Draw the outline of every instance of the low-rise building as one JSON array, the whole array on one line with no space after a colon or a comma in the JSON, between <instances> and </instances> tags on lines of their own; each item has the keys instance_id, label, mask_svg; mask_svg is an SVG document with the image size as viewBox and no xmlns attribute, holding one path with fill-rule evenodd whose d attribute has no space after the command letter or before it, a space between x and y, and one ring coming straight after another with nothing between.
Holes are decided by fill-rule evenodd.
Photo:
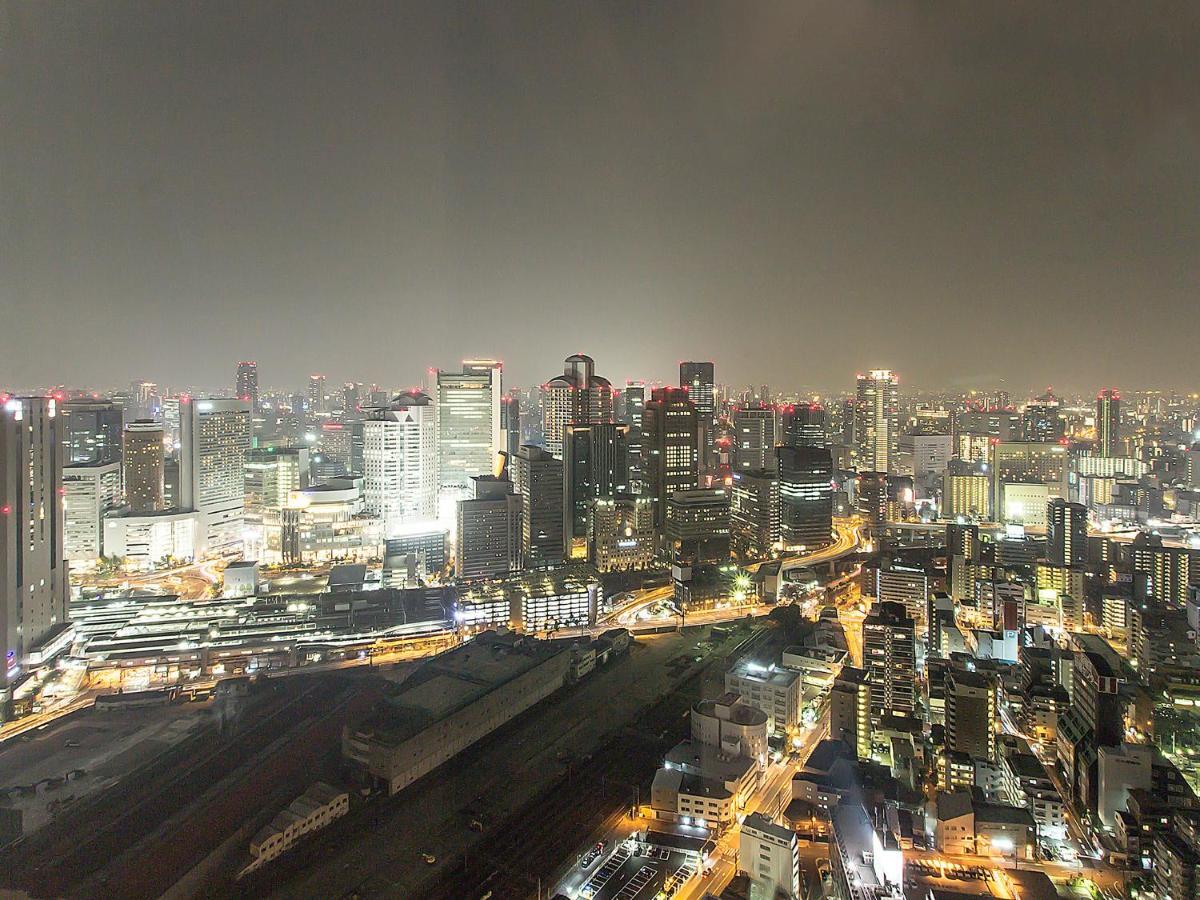
<instances>
[{"instance_id":1,"label":"low-rise building","mask_svg":"<svg viewBox=\"0 0 1200 900\"><path fill-rule=\"evenodd\" d=\"M752 879L751 897L773 900L797 900L801 895L799 844L796 833L789 828L775 823L760 813L753 813L743 821L739 837L739 865Z\"/></svg>"},{"instance_id":2,"label":"low-rise building","mask_svg":"<svg viewBox=\"0 0 1200 900\"><path fill-rule=\"evenodd\" d=\"M767 666L751 661L742 661L726 673L725 681L726 691L738 694L749 704L763 710L770 718L770 729L778 735L796 731L801 723L802 676L798 672L772 665Z\"/></svg>"}]
</instances>

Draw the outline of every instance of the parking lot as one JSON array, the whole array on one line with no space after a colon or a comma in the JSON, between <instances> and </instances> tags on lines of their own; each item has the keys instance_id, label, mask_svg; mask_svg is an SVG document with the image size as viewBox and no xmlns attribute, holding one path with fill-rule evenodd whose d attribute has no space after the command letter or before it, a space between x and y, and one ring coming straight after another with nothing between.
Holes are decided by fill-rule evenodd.
<instances>
[{"instance_id":1,"label":"parking lot","mask_svg":"<svg viewBox=\"0 0 1200 900\"><path fill-rule=\"evenodd\" d=\"M599 859L580 871L579 876L587 875L577 895L586 900L635 900L654 897L669 884L677 886L687 880L696 870L695 855L675 850L622 840L615 848L609 848Z\"/></svg>"}]
</instances>

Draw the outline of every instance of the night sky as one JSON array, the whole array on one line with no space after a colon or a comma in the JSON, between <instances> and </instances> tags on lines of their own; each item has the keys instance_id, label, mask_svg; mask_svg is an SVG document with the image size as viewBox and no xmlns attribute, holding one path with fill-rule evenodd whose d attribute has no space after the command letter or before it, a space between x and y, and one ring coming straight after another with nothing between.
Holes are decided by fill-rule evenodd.
<instances>
[{"instance_id":1,"label":"night sky","mask_svg":"<svg viewBox=\"0 0 1200 900\"><path fill-rule=\"evenodd\" d=\"M257 358L263 386L300 387L310 371L392 386L416 382L425 368L481 354L505 359L509 383L536 384L559 370L567 353L588 351L608 378L671 378L678 359L715 359L719 382L844 390L864 367L892 366L906 385L953 388L996 385L1090 391L1102 385L1197 388L1200 353L1200 3L1008 3L504 3L4 2L0 11L0 385L122 386L139 377L174 386L230 384L239 358Z\"/></svg>"}]
</instances>

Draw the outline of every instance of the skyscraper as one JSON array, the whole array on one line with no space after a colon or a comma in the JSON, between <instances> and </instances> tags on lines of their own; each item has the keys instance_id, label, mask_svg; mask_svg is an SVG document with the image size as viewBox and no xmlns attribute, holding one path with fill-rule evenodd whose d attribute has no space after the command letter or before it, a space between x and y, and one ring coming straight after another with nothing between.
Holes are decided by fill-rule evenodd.
<instances>
[{"instance_id":1,"label":"skyscraper","mask_svg":"<svg viewBox=\"0 0 1200 900\"><path fill-rule=\"evenodd\" d=\"M39 397L19 398L0 395L0 639L4 656L0 671L0 710L11 700L10 685L24 671L26 656L66 623L69 590L63 536L62 500L60 494L64 452L62 426L56 399Z\"/></svg>"},{"instance_id":2,"label":"skyscraper","mask_svg":"<svg viewBox=\"0 0 1200 900\"><path fill-rule=\"evenodd\" d=\"M457 506L455 554L455 577L461 579L489 578L505 574L519 567L520 545L521 498L513 492L513 483L490 474L472 478L474 497L459 502Z\"/></svg>"},{"instance_id":3,"label":"skyscraper","mask_svg":"<svg viewBox=\"0 0 1200 900\"><path fill-rule=\"evenodd\" d=\"M457 501L471 496L473 476L493 474L498 453L507 447L507 439L502 429L501 412L503 395L502 363L495 360L463 360L461 372L437 370L437 444L439 491L438 509L443 515L450 516Z\"/></svg>"},{"instance_id":4,"label":"skyscraper","mask_svg":"<svg viewBox=\"0 0 1200 900\"><path fill-rule=\"evenodd\" d=\"M974 595L974 584L979 571L980 555L979 525L962 523L949 523L946 528L947 555L948 561L948 592L955 601L970 600Z\"/></svg>"},{"instance_id":5,"label":"skyscraper","mask_svg":"<svg viewBox=\"0 0 1200 900\"><path fill-rule=\"evenodd\" d=\"M780 541L780 502L778 474L774 469L732 473L731 510L731 540L734 551L747 558L765 558Z\"/></svg>"},{"instance_id":6,"label":"skyscraper","mask_svg":"<svg viewBox=\"0 0 1200 900\"><path fill-rule=\"evenodd\" d=\"M1087 538L1087 509L1081 504L1069 502L1061 498L1055 498L1049 501L1047 512L1047 561L1053 566L1081 567L1086 565L1088 553Z\"/></svg>"},{"instance_id":7,"label":"skyscraper","mask_svg":"<svg viewBox=\"0 0 1200 900\"><path fill-rule=\"evenodd\" d=\"M1061 402L1049 388L1046 393L1027 404L1022 415L1022 427L1024 440L1031 442L1055 442L1061 440L1065 433L1065 424L1060 411Z\"/></svg>"},{"instance_id":8,"label":"skyscraper","mask_svg":"<svg viewBox=\"0 0 1200 900\"><path fill-rule=\"evenodd\" d=\"M653 390L651 400L645 404L643 416L643 448L644 494L649 496L654 504L656 529L661 529L665 520L666 504L673 492L695 488L698 483L698 463L696 409L687 392L681 388L664 387Z\"/></svg>"},{"instance_id":9,"label":"skyscraper","mask_svg":"<svg viewBox=\"0 0 1200 900\"><path fill-rule=\"evenodd\" d=\"M854 431L857 444L859 471L887 472L891 470L898 437L898 417L897 378L891 370L879 369L857 376Z\"/></svg>"},{"instance_id":10,"label":"skyscraper","mask_svg":"<svg viewBox=\"0 0 1200 900\"><path fill-rule=\"evenodd\" d=\"M382 521L385 537L395 536L403 526L435 518L437 511L437 428L436 411L430 396L416 389L398 394L387 407L367 409L363 426L363 464L365 509Z\"/></svg>"},{"instance_id":11,"label":"skyscraper","mask_svg":"<svg viewBox=\"0 0 1200 900\"><path fill-rule=\"evenodd\" d=\"M124 433L123 468L126 500L132 512L142 514L164 509L164 434L162 425L152 420L136 420L127 426Z\"/></svg>"},{"instance_id":12,"label":"skyscraper","mask_svg":"<svg viewBox=\"0 0 1200 900\"><path fill-rule=\"evenodd\" d=\"M564 360L564 374L552 378L542 386L543 422L543 442L546 450L553 455L561 458L563 450L563 437L566 425L572 423L612 422L614 410L614 396L611 384L608 380L595 374L594 360L590 356L575 354Z\"/></svg>"},{"instance_id":13,"label":"skyscraper","mask_svg":"<svg viewBox=\"0 0 1200 900\"><path fill-rule=\"evenodd\" d=\"M863 644L864 666L870 693L870 712L873 725L877 726L884 715L911 715L915 708L914 686L916 682L915 653L915 623L900 602L886 601L874 605L870 613L863 621Z\"/></svg>"},{"instance_id":14,"label":"skyscraper","mask_svg":"<svg viewBox=\"0 0 1200 900\"><path fill-rule=\"evenodd\" d=\"M103 549L103 519L121 506L121 467L118 462L82 464L64 467L62 479L63 489L64 553L72 568L90 565L101 556Z\"/></svg>"},{"instance_id":15,"label":"skyscraper","mask_svg":"<svg viewBox=\"0 0 1200 900\"><path fill-rule=\"evenodd\" d=\"M513 460L514 487L521 500L521 526L520 547L521 565L525 568L547 568L560 565L564 559L563 536L563 462L542 448L524 444Z\"/></svg>"},{"instance_id":16,"label":"skyscraper","mask_svg":"<svg viewBox=\"0 0 1200 900\"><path fill-rule=\"evenodd\" d=\"M61 405L62 421L65 448L64 465L99 464L119 462L121 458L123 411L109 400L72 400Z\"/></svg>"},{"instance_id":17,"label":"skyscraper","mask_svg":"<svg viewBox=\"0 0 1200 900\"><path fill-rule=\"evenodd\" d=\"M521 414L520 399L516 393L508 393L503 396L500 412L501 416L501 428L503 436L503 444L500 449L504 450L510 458L515 455L521 444Z\"/></svg>"},{"instance_id":18,"label":"skyscraper","mask_svg":"<svg viewBox=\"0 0 1200 900\"><path fill-rule=\"evenodd\" d=\"M826 448L813 446L783 446L776 449L779 483L781 540L786 547L803 546L809 550L826 545L831 541L833 501L833 467L831 451Z\"/></svg>"},{"instance_id":19,"label":"skyscraper","mask_svg":"<svg viewBox=\"0 0 1200 900\"><path fill-rule=\"evenodd\" d=\"M775 406L760 406L738 407L733 411L732 422L734 435L733 468L739 471L761 470L772 467L777 439L777 414Z\"/></svg>"},{"instance_id":20,"label":"skyscraper","mask_svg":"<svg viewBox=\"0 0 1200 900\"><path fill-rule=\"evenodd\" d=\"M1120 394L1115 388L1103 389L1098 395L1096 406L1096 446L1098 455L1104 457L1116 457L1122 455L1120 431Z\"/></svg>"},{"instance_id":21,"label":"skyscraper","mask_svg":"<svg viewBox=\"0 0 1200 900\"><path fill-rule=\"evenodd\" d=\"M240 551L244 526L244 502L243 457L250 444L251 421L248 403L234 399L200 399L181 404L180 490L182 509L199 512L199 533L196 540L196 554Z\"/></svg>"},{"instance_id":22,"label":"skyscraper","mask_svg":"<svg viewBox=\"0 0 1200 900\"><path fill-rule=\"evenodd\" d=\"M326 410L326 376L322 374L311 374L309 380L306 412L311 416L323 414Z\"/></svg>"},{"instance_id":23,"label":"skyscraper","mask_svg":"<svg viewBox=\"0 0 1200 900\"><path fill-rule=\"evenodd\" d=\"M599 498L610 499L628 492L627 438L628 425L612 423L573 423L566 426L563 451L564 495L564 546L567 558L582 559L587 557L588 516L592 501Z\"/></svg>"},{"instance_id":24,"label":"skyscraper","mask_svg":"<svg viewBox=\"0 0 1200 900\"><path fill-rule=\"evenodd\" d=\"M627 455L629 470L629 490L631 494L640 495L643 491L644 468L643 431L643 419L646 396L646 386L644 382L627 381L624 390L624 402L622 408L622 421L630 427L627 439ZM1200 474L1196 479L1200 483Z\"/></svg>"},{"instance_id":25,"label":"skyscraper","mask_svg":"<svg viewBox=\"0 0 1200 900\"><path fill-rule=\"evenodd\" d=\"M237 399L247 402L252 414L259 409L258 394L258 375L256 361L243 361L238 364L236 374L236 395Z\"/></svg>"},{"instance_id":26,"label":"skyscraper","mask_svg":"<svg viewBox=\"0 0 1200 900\"><path fill-rule=\"evenodd\" d=\"M996 757L996 692L990 678L982 673L956 669L948 673L945 681L946 737L947 750L968 756L972 759L994 761Z\"/></svg>"},{"instance_id":27,"label":"skyscraper","mask_svg":"<svg viewBox=\"0 0 1200 900\"><path fill-rule=\"evenodd\" d=\"M701 467L707 467L716 423L715 384L715 368L712 362L689 362L680 362L680 386L689 392L689 396L696 407L699 462Z\"/></svg>"},{"instance_id":28,"label":"skyscraper","mask_svg":"<svg viewBox=\"0 0 1200 900\"><path fill-rule=\"evenodd\" d=\"M780 407L779 442L790 446L810 446L823 447L828 446L828 437L826 433L826 416L824 407L815 403L802 403Z\"/></svg>"}]
</instances>

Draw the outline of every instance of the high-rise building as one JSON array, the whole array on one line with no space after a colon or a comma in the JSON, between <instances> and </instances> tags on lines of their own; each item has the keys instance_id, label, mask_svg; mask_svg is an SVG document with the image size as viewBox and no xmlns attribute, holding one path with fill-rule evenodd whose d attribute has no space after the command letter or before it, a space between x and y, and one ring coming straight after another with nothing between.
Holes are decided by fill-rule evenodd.
<instances>
[{"instance_id":1,"label":"high-rise building","mask_svg":"<svg viewBox=\"0 0 1200 900\"><path fill-rule=\"evenodd\" d=\"M1120 394L1115 388L1101 390L1097 397L1096 408L1096 441L1097 455L1104 457L1117 457L1122 455L1120 428Z\"/></svg>"},{"instance_id":2,"label":"high-rise building","mask_svg":"<svg viewBox=\"0 0 1200 900\"><path fill-rule=\"evenodd\" d=\"M829 733L831 739L844 741L853 751L859 760L868 760L871 755L870 687L864 670L847 666L842 667L834 682L830 692L829 707L830 722Z\"/></svg>"},{"instance_id":3,"label":"high-rise building","mask_svg":"<svg viewBox=\"0 0 1200 900\"><path fill-rule=\"evenodd\" d=\"M249 449L244 455L244 466L245 503L248 511L281 510L287 505L291 494L308 488L310 480L309 451L304 447L270 447Z\"/></svg>"},{"instance_id":4,"label":"high-rise building","mask_svg":"<svg viewBox=\"0 0 1200 900\"><path fill-rule=\"evenodd\" d=\"M737 407L731 416L734 435L733 468L740 471L760 470L772 467L777 441L777 412L774 406Z\"/></svg>"},{"instance_id":5,"label":"high-rise building","mask_svg":"<svg viewBox=\"0 0 1200 900\"><path fill-rule=\"evenodd\" d=\"M1061 400L1048 389L1046 393L1027 404L1022 415L1022 431L1024 440L1030 442L1058 442L1065 436L1065 422L1061 413Z\"/></svg>"},{"instance_id":6,"label":"high-rise building","mask_svg":"<svg viewBox=\"0 0 1200 900\"><path fill-rule=\"evenodd\" d=\"M877 726L884 715L911 715L915 708L914 686L916 682L915 653L915 623L901 603L883 602L874 605L863 622L862 631L863 656L870 693L870 708L872 723Z\"/></svg>"},{"instance_id":7,"label":"high-rise building","mask_svg":"<svg viewBox=\"0 0 1200 900\"><path fill-rule=\"evenodd\" d=\"M564 363L564 373L551 379L542 386L543 422L543 442L545 449L553 455L562 458L563 440L566 424L574 423L613 422L614 408L614 392L609 380L595 374L594 360L589 356L577 354L567 358Z\"/></svg>"},{"instance_id":8,"label":"high-rise building","mask_svg":"<svg viewBox=\"0 0 1200 900\"><path fill-rule=\"evenodd\" d=\"M996 761L996 688L987 676L980 672L952 669L945 678L946 730L946 746L948 751L966 755L975 760Z\"/></svg>"},{"instance_id":9,"label":"high-rise building","mask_svg":"<svg viewBox=\"0 0 1200 900\"><path fill-rule=\"evenodd\" d=\"M781 540L785 546L811 549L829 544L832 538L833 489L833 464L830 449L802 444L802 446L781 446L776 450L779 482Z\"/></svg>"},{"instance_id":10,"label":"high-rise building","mask_svg":"<svg viewBox=\"0 0 1200 900\"><path fill-rule=\"evenodd\" d=\"M824 407L815 403L802 403L780 407L780 427L779 431L780 443L791 446L804 446L827 447L829 442L826 430L826 413Z\"/></svg>"},{"instance_id":11,"label":"high-rise building","mask_svg":"<svg viewBox=\"0 0 1200 900\"><path fill-rule=\"evenodd\" d=\"M62 421L55 398L0 396L0 639L4 655L0 669L0 715L11 698L10 687L25 670L27 656L67 623L68 576L63 537L64 526L60 493L64 454Z\"/></svg>"},{"instance_id":12,"label":"high-rise building","mask_svg":"<svg viewBox=\"0 0 1200 900\"><path fill-rule=\"evenodd\" d=\"M703 468L707 468L710 460L712 442L715 435L716 417L715 368L713 362L681 362L679 367L680 387L688 391L690 398L696 407L698 452L699 465Z\"/></svg>"},{"instance_id":13,"label":"high-rise building","mask_svg":"<svg viewBox=\"0 0 1200 900\"><path fill-rule=\"evenodd\" d=\"M695 489L675 491L668 500L664 530L667 544L673 558L677 557L692 565L727 563L730 556L730 500L723 489Z\"/></svg>"},{"instance_id":14,"label":"high-rise building","mask_svg":"<svg viewBox=\"0 0 1200 900\"><path fill-rule=\"evenodd\" d=\"M139 419L129 423L124 432L124 443L122 459L126 501L134 514L142 514L165 509L164 494L164 473L165 455L163 426L156 421Z\"/></svg>"},{"instance_id":15,"label":"high-rise building","mask_svg":"<svg viewBox=\"0 0 1200 900\"><path fill-rule=\"evenodd\" d=\"M768 556L780 541L780 502L778 473L772 469L743 472L733 472L732 479L730 518L732 548L742 557L762 559Z\"/></svg>"},{"instance_id":16,"label":"high-rise building","mask_svg":"<svg viewBox=\"0 0 1200 900\"><path fill-rule=\"evenodd\" d=\"M158 394L158 387L156 383L145 381L131 383L129 405L124 419L148 418L159 418L161 400Z\"/></svg>"},{"instance_id":17,"label":"high-rise building","mask_svg":"<svg viewBox=\"0 0 1200 900\"><path fill-rule=\"evenodd\" d=\"M960 459L951 459L948 464L943 479L943 493L942 516L947 519L955 519L959 518L987 520L991 514L991 503L990 480L980 463L975 463Z\"/></svg>"},{"instance_id":18,"label":"high-rise building","mask_svg":"<svg viewBox=\"0 0 1200 900\"><path fill-rule=\"evenodd\" d=\"M68 466L63 469L63 504L65 557L73 567L91 565L103 554L103 518L120 507L121 489L121 465L115 462Z\"/></svg>"},{"instance_id":19,"label":"high-rise building","mask_svg":"<svg viewBox=\"0 0 1200 900\"><path fill-rule=\"evenodd\" d=\"M522 443L521 434L521 414L520 399L516 393L508 393L503 396L500 410L501 418L501 428L503 436L503 443L500 449L504 450L510 458L515 455Z\"/></svg>"},{"instance_id":20,"label":"high-rise building","mask_svg":"<svg viewBox=\"0 0 1200 900\"><path fill-rule=\"evenodd\" d=\"M623 394L622 421L630 427L627 439L627 456L629 471L629 485L630 493L636 495L643 493L644 470L643 425L644 408L646 400L646 386L644 382L627 381ZM1200 474L1197 474L1197 483L1200 484Z\"/></svg>"},{"instance_id":21,"label":"high-rise building","mask_svg":"<svg viewBox=\"0 0 1200 900\"><path fill-rule=\"evenodd\" d=\"M600 498L610 499L628 492L627 438L629 426L613 423L569 423L565 429L563 446L564 548L569 559L584 559L588 553L588 516L593 500Z\"/></svg>"},{"instance_id":22,"label":"high-rise building","mask_svg":"<svg viewBox=\"0 0 1200 900\"><path fill-rule=\"evenodd\" d=\"M416 389L398 394L387 407L367 409L363 426L363 464L365 509L382 521L385 537L392 537L404 526L435 518L438 510L437 429L436 410L430 396Z\"/></svg>"},{"instance_id":23,"label":"high-rise building","mask_svg":"<svg viewBox=\"0 0 1200 900\"><path fill-rule=\"evenodd\" d=\"M259 409L258 392L259 394L257 363L253 361L243 361L238 363L236 374L236 383L235 387L237 399L247 402L252 414Z\"/></svg>"},{"instance_id":24,"label":"high-rise building","mask_svg":"<svg viewBox=\"0 0 1200 900\"><path fill-rule=\"evenodd\" d=\"M1033 520L1033 512L1038 520L1044 518L1045 504L1051 497L1067 497L1068 461L1067 446L1057 442L1034 441L1016 442L995 441L990 444L990 474L992 481L992 514L1004 522L1021 520L1028 524L1042 524ZM1029 485L1044 486L1045 490L1040 493L1041 500L1036 509L1028 508L1038 500L1039 494L1024 487Z\"/></svg>"},{"instance_id":25,"label":"high-rise building","mask_svg":"<svg viewBox=\"0 0 1200 900\"><path fill-rule=\"evenodd\" d=\"M234 399L202 399L190 401L181 408L180 484L181 508L200 513L196 555L240 550L245 520L243 458L250 445L251 421L248 403Z\"/></svg>"},{"instance_id":26,"label":"high-rise building","mask_svg":"<svg viewBox=\"0 0 1200 900\"><path fill-rule=\"evenodd\" d=\"M520 547L521 567L526 568L548 568L562 564L564 560L563 534L563 462L547 450L524 444L511 462L515 489L521 500L521 524Z\"/></svg>"},{"instance_id":27,"label":"high-rise building","mask_svg":"<svg viewBox=\"0 0 1200 900\"><path fill-rule=\"evenodd\" d=\"M650 399L645 405L643 416L643 448L644 494L650 497L654 505L656 529L661 529L665 520L667 501L674 492L698 487L698 463L696 410L686 391L681 388L655 388Z\"/></svg>"},{"instance_id":28,"label":"high-rise building","mask_svg":"<svg viewBox=\"0 0 1200 900\"><path fill-rule=\"evenodd\" d=\"M888 478L884 472L859 472L857 479L857 495L856 504L858 513L872 529L877 529L886 522L888 505Z\"/></svg>"},{"instance_id":29,"label":"high-rise building","mask_svg":"<svg viewBox=\"0 0 1200 900\"><path fill-rule=\"evenodd\" d=\"M593 501L589 513L589 562L601 572L621 571L644 568L651 564L656 552L657 544L653 524L653 510L649 498L629 496L602 498Z\"/></svg>"},{"instance_id":30,"label":"high-rise building","mask_svg":"<svg viewBox=\"0 0 1200 900\"><path fill-rule=\"evenodd\" d=\"M326 376L322 374L311 374L309 380L306 411L311 416L322 414L326 412Z\"/></svg>"},{"instance_id":31,"label":"high-rise building","mask_svg":"<svg viewBox=\"0 0 1200 900\"><path fill-rule=\"evenodd\" d=\"M946 526L946 533L948 568L947 586L950 597L959 602L970 599L974 596L975 581L980 570L980 548L979 529L976 524L952 523Z\"/></svg>"},{"instance_id":32,"label":"high-rise building","mask_svg":"<svg viewBox=\"0 0 1200 900\"><path fill-rule=\"evenodd\" d=\"M437 446L439 489L439 511L448 515L452 512L454 503L470 496L472 488L471 477L494 474L498 452L507 448L507 438L502 429L501 412L503 395L502 363L495 360L463 360L461 372L437 371Z\"/></svg>"},{"instance_id":33,"label":"high-rise building","mask_svg":"<svg viewBox=\"0 0 1200 900\"><path fill-rule=\"evenodd\" d=\"M1088 556L1087 525L1087 508L1080 504L1069 502L1060 498L1055 498L1049 501L1047 512L1047 560L1052 566L1081 567L1086 565Z\"/></svg>"},{"instance_id":34,"label":"high-rise building","mask_svg":"<svg viewBox=\"0 0 1200 900\"><path fill-rule=\"evenodd\" d=\"M108 400L70 400L60 406L65 447L64 466L119 463L121 458L122 409Z\"/></svg>"},{"instance_id":35,"label":"high-rise building","mask_svg":"<svg viewBox=\"0 0 1200 900\"><path fill-rule=\"evenodd\" d=\"M513 484L507 479L489 475L472 477L474 496L457 503L457 528L455 552L455 578L466 580L497 577L518 569L520 562L520 541L521 499L513 490Z\"/></svg>"},{"instance_id":36,"label":"high-rise building","mask_svg":"<svg viewBox=\"0 0 1200 900\"><path fill-rule=\"evenodd\" d=\"M898 379L891 370L879 369L857 375L857 385L855 411L855 436L857 443L859 470L886 472L891 470L899 434L898 425Z\"/></svg>"}]
</instances>

